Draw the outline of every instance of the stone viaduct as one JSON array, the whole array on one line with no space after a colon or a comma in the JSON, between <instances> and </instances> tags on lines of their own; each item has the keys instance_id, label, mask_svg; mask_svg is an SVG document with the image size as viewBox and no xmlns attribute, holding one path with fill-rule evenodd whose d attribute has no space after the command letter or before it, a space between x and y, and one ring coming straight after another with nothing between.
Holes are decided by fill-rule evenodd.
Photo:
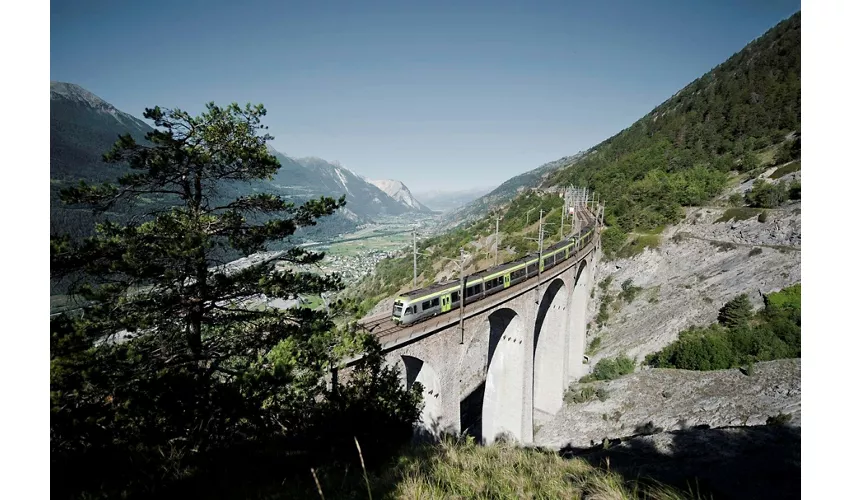
<instances>
[{"instance_id":1,"label":"stone viaduct","mask_svg":"<svg viewBox=\"0 0 850 500\"><path fill-rule=\"evenodd\" d=\"M572 381L587 373L588 367L584 362L588 300L600 254L599 234L595 233L591 242L574 257L536 278L469 306L464 313L463 331L461 331L458 311L434 318L421 328L409 327L381 339L387 362L401 366L404 382L409 387L417 381L423 385L424 406L420 425L430 432L469 433L487 444L503 436L526 445L533 442L534 428L553 416L562 407L564 391Z\"/></svg>"}]
</instances>

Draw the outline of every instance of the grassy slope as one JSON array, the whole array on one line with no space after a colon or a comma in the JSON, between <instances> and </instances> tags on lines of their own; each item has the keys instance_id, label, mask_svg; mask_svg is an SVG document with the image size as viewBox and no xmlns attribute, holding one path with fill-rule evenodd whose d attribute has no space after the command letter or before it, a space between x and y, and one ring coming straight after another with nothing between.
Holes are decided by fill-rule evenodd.
<instances>
[{"instance_id":1,"label":"grassy slope","mask_svg":"<svg viewBox=\"0 0 850 500\"><path fill-rule=\"evenodd\" d=\"M695 498L691 494L656 483L628 481L615 472L593 466L581 459L563 459L555 452L513 447L504 443L482 448L474 444L450 439L439 444L413 446L375 474L368 474L368 484L363 479L362 470L325 469L317 471L316 480L320 486L324 498L374 498L427 499L472 498L590 498L623 499L651 498L662 499ZM305 480L293 487L276 489L262 498L316 498L319 491L314 481Z\"/></svg>"}]
</instances>

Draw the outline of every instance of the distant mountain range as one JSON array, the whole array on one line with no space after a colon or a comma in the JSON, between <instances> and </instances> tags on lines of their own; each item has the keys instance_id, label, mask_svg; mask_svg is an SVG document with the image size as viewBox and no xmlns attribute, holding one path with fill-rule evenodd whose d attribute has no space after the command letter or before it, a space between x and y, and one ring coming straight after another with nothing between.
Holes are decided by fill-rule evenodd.
<instances>
[{"instance_id":1,"label":"distant mountain range","mask_svg":"<svg viewBox=\"0 0 850 500\"><path fill-rule=\"evenodd\" d=\"M525 189L536 188L552 173L575 163L586 155L586 152L581 152L545 164L530 171L515 176L504 182L491 191L457 208L446 217L450 224L457 224L467 221L477 220L485 215L489 210L505 204L511 200L520 192Z\"/></svg>"},{"instance_id":2,"label":"distant mountain range","mask_svg":"<svg viewBox=\"0 0 850 500\"><path fill-rule=\"evenodd\" d=\"M443 212L448 212L455 210L472 201L490 192L494 188L490 187L454 191L435 190L417 193L415 197L434 211Z\"/></svg>"},{"instance_id":3,"label":"distant mountain range","mask_svg":"<svg viewBox=\"0 0 850 500\"><path fill-rule=\"evenodd\" d=\"M61 187L83 180L89 182L113 181L128 171L125 166L106 164L101 159L121 134L130 133L137 141L144 142L145 134L152 130L147 123L115 107L82 87L71 83L51 82L51 110L50 114L51 136L51 226L57 229L67 229L70 224L73 233L86 234L93 226L93 219L81 211L70 211L58 203L58 192ZM280 195L298 203L321 195L336 197L345 195L347 203L344 209L330 217L322 219L318 225L298 232L304 237L319 238L332 236L353 230L358 224L372 222L375 217L398 215L422 209L412 196L407 200L402 193L410 193L405 186L398 200L338 163L316 158L292 158L270 147L270 152L280 160L281 168L271 181L260 180L249 183L231 183L221 193L229 198L258 191Z\"/></svg>"},{"instance_id":4,"label":"distant mountain range","mask_svg":"<svg viewBox=\"0 0 850 500\"><path fill-rule=\"evenodd\" d=\"M389 179L390 180L369 180L369 182L379 188L390 197L414 211L430 213L430 209L418 201L412 194L406 185L401 181Z\"/></svg>"}]
</instances>

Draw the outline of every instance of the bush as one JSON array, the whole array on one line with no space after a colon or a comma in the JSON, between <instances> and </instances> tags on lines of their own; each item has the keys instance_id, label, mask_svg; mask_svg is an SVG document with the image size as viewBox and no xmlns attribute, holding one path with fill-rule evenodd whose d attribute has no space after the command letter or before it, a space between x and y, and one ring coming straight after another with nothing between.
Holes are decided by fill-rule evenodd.
<instances>
[{"instance_id":1,"label":"bush","mask_svg":"<svg viewBox=\"0 0 850 500\"><path fill-rule=\"evenodd\" d=\"M617 256L621 258L629 258L639 254L646 248L655 249L661 245L661 238L659 234L641 234L643 235L638 235L618 251Z\"/></svg>"},{"instance_id":2,"label":"bush","mask_svg":"<svg viewBox=\"0 0 850 500\"><path fill-rule=\"evenodd\" d=\"M767 222L767 219L768 215L766 211L762 211L759 215L757 220L758 220L759 223L763 223Z\"/></svg>"},{"instance_id":3,"label":"bush","mask_svg":"<svg viewBox=\"0 0 850 500\"><path fill-rule=\"evenodd\" d=\"M632 285L633 281L630 277L621 284L622 291L620 295L627 303L631 303L637 295L643 288Z\"/></svg>"},{"instance_id":4,"label":"bush","mask_svg":"<svg viewBox=\"0 0 850 500\"><path fill-rule=\"evenodd\" d=\"M616 358L605 358L601 360L596 364L592 373L582 378L583 382L599 380L612 380L633 372L635 368L635 359L621 355Z\"/></svg>"},{"instance_id":5,"label":"bush","mask_svg":"<svg viewBox=\"0 0 850 500\"><path fill-rule=\"evenodd\" d=\"M611 226L604 230L601 235L601 242L603 251L608 258L614 258L626 242L627 238L627 234L617 226Z\"/></svg>"},{"instance_id":6,"label":"bush","mask_svg":"<svg viewBox=\"0 0 850 500\"><path fill-rule=\"evenodd\" d=\"M748 254L750 257L758 255L763 253L763 249L759 247L754 247Z\"/></svg>"},{"instance_id":7,"label":"bush","mask_svg":"<svg viewBox=\"0 0 850 500\"><path fill-rule=\"evenodd\" d=\"M601 337L598 336L594 338L593 339L588 345L586 354L591 355L596 352L599 348L601 344Z\"/></svg>"},{"instance_id":8,"label":"bush","mask_svg":"<svg viewBox=\"0 0 850 500\"><path fill-rule=\"evenodd\" d=\"M748 325L749 301L738 296L725 305L720 314L721 320L729 327L716 323L706 328L692 327L680 333L679 339L662 350L647 356L646 363L654 367L696 370L707 370L726 369L761 361L786 358L796 358L801 356L801 286L797 284L765 297L765 308L757 314L753 325Z\"/></svg>"},{"instance_id":9,"label":"bush","mask_svg":"<svg viewBox=\"0 0 850 500\"><path fill-rule=\"evenodd\" d=\"M788 195L789 193L789 199L794 200L801 200L801 181L793 181L789 186Z\"/></svg>"},{"instance_id":10,"label":"bush","mask_svg":"<svg viewBox=\"0 0 850 500\"><path fill-rule=\"evenodd\" d=\"M766 424L772 426L783 426L788 424L792 420L792 415L780 412L778 415L768 417Z\"/></svg>"},{"instance_id":11,"label":"bush","mask_svg":"<svg viewBox=\"0 0 850 500\"><path fill-rule=\"evenodd\" d=\"M736 192L732 194L728 197L728 204L732 207L741 207L744 203L744 199L742 194Z\"/></svg>"},{"instance_id":12,"label":"bush","mask_svg":"<svg viewBox=\"0 0 850 500\"><path fill-rule=\"evenodd\" d=\"M763 179L757 179L754 183L752 189L747 192L746 197L747 202L753 207L766 208L773 208L777 207L787 200L789 193L785 182L781 181L775 184L768 182Z\"/></svg>"}]
</instances>

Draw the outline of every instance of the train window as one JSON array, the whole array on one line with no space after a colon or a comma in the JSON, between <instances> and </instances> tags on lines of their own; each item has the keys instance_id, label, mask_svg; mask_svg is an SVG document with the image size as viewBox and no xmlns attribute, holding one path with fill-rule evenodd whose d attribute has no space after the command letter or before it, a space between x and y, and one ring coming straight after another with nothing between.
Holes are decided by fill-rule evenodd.
<instances>
[{"instance_id":1,"label":"train window","mask_svg":"<svg viewBox=\"0 0 850 500\"><path fill-rule=\"evenodd\" d=\"M495 284L495 280L490 280L485 283L485 290L489 290L492 289Z\"/></svg>"},{"instance_id":2,"label":"train window","mask_svg":"<svg viewBox=\"0 0 850 500\"><path fill-rule=\"evenodd\" d=\"M457 292L452 292L451 296L451 300L452 302L456 302L459 301L459 293Z\"/></svg>"},{"instance_id":3,"label":"train window","mask_svg":"<svg viewBox=\"0 0 850 500\"><path fill-rule=\"evenodd\" d=\"M413 313L417 313L417 305L414 305L413 308Z\"/></svg>"},{"instance_id":4,"label":"train window","mask_svg":"<svg viewBox=\"0 0 850 500\"><path fill-rule=\"evenodd\" d=\"M433 298L431 302L431 307L434 307L439 306L439 298Z\"/></svg>"},{"instance_id":5,"label":"train window","mask_svg":"<svg viewBox=\"0 0 850 500\"><path fill-rule=\"evenodd\" d=\"M503 286L504 284L504 277L502 276L500 276L494 280L496 286Z\"/></svg>"}]
</instances>

